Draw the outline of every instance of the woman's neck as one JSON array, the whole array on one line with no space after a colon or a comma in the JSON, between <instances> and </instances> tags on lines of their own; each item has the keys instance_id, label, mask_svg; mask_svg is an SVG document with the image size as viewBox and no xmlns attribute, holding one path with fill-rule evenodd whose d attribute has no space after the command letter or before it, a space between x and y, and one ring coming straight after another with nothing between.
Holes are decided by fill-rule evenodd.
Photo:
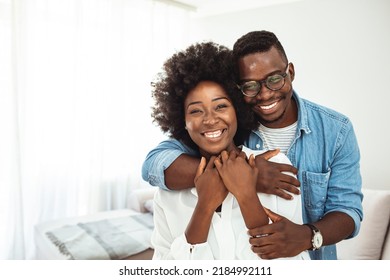
<instances>
[{"instance_id":1,"label":"woman's neck","mask_svg":"<svg viewBox=\"0 0 390 280\"><path fill-rule=\"evenodd\" d=\"M237 151L235 152L240 153L241 151L241 149L237 147L234 143L231 143L226 149L219 151L217 154L213 153L215 154L208 153L208 152L204 150L200 150L200 152L201 156L205 157L207 161L213 156L218 156L220 155L222 151L226 150L229 154L232 151Z\"/></svg>"}]
</instances>

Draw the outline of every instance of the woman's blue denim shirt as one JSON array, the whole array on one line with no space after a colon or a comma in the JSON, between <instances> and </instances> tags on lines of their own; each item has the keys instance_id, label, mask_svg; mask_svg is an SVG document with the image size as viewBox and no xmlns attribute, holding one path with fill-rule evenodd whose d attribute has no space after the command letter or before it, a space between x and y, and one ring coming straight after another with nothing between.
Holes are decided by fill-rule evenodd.
<instances>
[{"instance_id":1,"label":"woman's blue denim shirt","mask_svg":"<svg viewBox=\"0 0 390 280\"><path fill-rule=\"evenodd\" d=\"M361 221L363 217L362 204L363 195L361 191L362 183L360 172L360 153L356 137L350 120L345 116L339 113L301 98L294 91L293 98L297 101L298 111L298 123L295 138L286 154L298 171L298 178L301 185L303 223L312 223L321 219L325 214L335 211L343 212L349 215L355 221L355 229L350 237L356 236L359 231ZM196 151L190 149L178 141L174 140L167 140L162 142L148 154L142 168L143 179L153 185L166 189L164 181L164 171L182 153L193 155L199 155ZM336 245L323 246L320 250L310 252L312 259L337 259ZM258 131L253 131L245 145L254 150L263 150L263 140Z\"/></svg>"}]
</instances>

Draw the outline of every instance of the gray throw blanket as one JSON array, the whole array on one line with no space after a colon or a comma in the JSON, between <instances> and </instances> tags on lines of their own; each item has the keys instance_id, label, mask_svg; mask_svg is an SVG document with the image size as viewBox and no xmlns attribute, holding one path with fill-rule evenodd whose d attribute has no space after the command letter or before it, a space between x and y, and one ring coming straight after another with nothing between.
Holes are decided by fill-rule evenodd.
<instances>
[{"instance_id":1,"label":"gray throw blanket","mask_svg":"<svg viewBox=\"0 0 390 280\"><path fill-rule=\"evenodd\" d=\"M108 219L85 223L80 223L76 225L68 225L46 232L49 239L58 247L59 251L70 259L81 260L116 259L122 259L143 251L151 247L151 235L153 228L153 217L151 213L142 213L125 217Z\"/></svg>"}]
</instances>

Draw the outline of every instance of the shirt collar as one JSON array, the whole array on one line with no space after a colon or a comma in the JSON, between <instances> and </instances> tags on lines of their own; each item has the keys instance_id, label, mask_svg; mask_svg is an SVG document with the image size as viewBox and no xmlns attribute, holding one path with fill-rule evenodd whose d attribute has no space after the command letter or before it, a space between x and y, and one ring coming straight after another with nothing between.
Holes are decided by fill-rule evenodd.
<instances>
[{"instance_id":1,"label":"shirt collar","mask_svg":"<svg viewBox=\"0 0 390 280\"><path fill-rule=\"evenodd\" d=\"M303 130L304 132L308 134L311 133L308 120L308 113L303 101L294 90L292 99L293 98L295 99L298 109L298 119L297 130L299 134L298 136L300 136L300 132Z\"/></svg>"}]
</instances>

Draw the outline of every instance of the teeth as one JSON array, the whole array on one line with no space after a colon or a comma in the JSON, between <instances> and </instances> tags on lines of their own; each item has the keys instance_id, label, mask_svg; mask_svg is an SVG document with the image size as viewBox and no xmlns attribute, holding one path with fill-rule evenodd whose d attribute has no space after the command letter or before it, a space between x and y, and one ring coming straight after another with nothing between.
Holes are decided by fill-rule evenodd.
<instances>
[{"instance_id":1,"label":"teeth","mask_svg":"<svg viewBox=\"0 0 390 280\"><path fill-rule=\"evenodd\" d=\"M260 105L261 109L266 110L268 110L276 106L277 104L277 102L276 102L274 103L273 103L267 106L261 106Z\"/></svg>"},{"instance_id":2,"label":"teeth","mask_svg":"<svg viewBox=\"0 0 390 280\"><path fill-rule=\"evenodd\" d=\"M205 137L210 138L214 138L218 137L222 134L222 130L216 130L218 131L208 132L204 133Z\"/></svg>"}]
</instances>

